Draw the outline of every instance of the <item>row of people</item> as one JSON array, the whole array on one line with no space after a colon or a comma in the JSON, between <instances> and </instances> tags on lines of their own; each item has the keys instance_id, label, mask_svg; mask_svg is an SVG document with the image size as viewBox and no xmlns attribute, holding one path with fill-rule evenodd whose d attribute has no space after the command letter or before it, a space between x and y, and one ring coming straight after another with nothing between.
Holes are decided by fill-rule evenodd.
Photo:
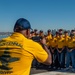
<instances>
[{"instance_id":1,"label":"row of people","mask_svg":"<svg viewBox=\"0 0 75 75\"><path fill-rule=\"evenodd\" d=\"M70 36L69 36L67 31L64 32L64 34L62 34L62 30L59 30L59 32L56 32L56 35L52 35L50 30L48 30L48 36L47 34L44 38L46 39L47 46L50 51L52 55L52 62L53 60L51 67L54 68L52 67L61 68L65 68L65 66L68 71L70 64L71 60L72 62L72 68L75 72L75 30L72 30ZM36 40L33 38L38 37L42 36L43 38L44 33L43 35L43 31L41 31L39 35L34 35L35 33L34 34L35 30L32 35L32 39L35 41L38 39L36 38Z\"/></svg>"}]
</instances>

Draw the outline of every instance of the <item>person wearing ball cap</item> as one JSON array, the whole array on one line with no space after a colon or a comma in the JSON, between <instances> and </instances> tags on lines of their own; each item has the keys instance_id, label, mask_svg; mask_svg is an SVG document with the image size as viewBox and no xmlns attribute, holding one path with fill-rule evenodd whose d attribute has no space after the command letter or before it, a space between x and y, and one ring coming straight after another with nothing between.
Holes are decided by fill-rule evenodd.
<instances>
[{"instance_id":1,"label":"person wearing ball cap","mask_svg":"<svg viewBox=\"0 0 75 75\"><path fill-rule=\"evenodd\" d=\"M34 40L29 39L30 31L31 28L32 30L30 22L26 19L22 18L19 18L16 22L14 26L14 31L11 35L7 37L2 39L1 41L0 39L0 54L1 52L0 57L0 73L1 73L0 75L9 75L7 74L12 75L29 75L31 67L32 62L35 57L37 60L38 61L45 64L49 64L50 65L52 61L51 60L51 55L45 44L46 44L45 40L42 40L42 44L43 44L45 48L44 50L40 44L33 41Z\"/></svg>"}]
</instances>

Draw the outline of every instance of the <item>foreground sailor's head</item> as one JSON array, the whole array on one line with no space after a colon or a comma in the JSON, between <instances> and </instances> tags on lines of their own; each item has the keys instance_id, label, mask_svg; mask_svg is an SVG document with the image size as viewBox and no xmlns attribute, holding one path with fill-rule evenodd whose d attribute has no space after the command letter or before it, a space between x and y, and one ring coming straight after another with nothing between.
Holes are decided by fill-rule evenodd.
<instances>
[{"instance_id":1,"label":"foreground sailor's head","mask_svg":"<svg viewBox=\"0 0 75 75\"><path fill-rule=\"evenodd\" d=\"M30 29L32 29L30 23L27 19L21 18L19 18L16 22L14 26L14 32L17 32L23 34L25 37L29 37L30 35Z\"/></svg>"}]
</instances>

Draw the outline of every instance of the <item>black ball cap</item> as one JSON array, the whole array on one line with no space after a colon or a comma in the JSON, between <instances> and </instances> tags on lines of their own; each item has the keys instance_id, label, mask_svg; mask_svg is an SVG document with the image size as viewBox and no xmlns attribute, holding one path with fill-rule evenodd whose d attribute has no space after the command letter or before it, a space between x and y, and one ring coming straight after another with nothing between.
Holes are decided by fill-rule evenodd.
<instances>
[{"instance_id":1,"label":"black ball cap","mask_svg":"<svg viewBox=\"0 0 75 75\"><path fill-rule=\"evenodd\" d=\"M17 27L19 27L23 30L26 29L24 30L31 29L32 29L30 23L27 19L21 18L17 20L14 27L14 31Z\"/></svg>"}]
</instances>

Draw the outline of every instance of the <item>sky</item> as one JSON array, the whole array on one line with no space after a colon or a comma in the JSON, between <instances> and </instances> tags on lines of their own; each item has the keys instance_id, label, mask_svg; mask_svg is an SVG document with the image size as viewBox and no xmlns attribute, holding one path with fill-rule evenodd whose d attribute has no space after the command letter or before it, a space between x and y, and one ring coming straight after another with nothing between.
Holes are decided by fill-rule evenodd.
<instances>
[{"instance_id":1,"label":"sky","mask_svg":"<svg viewBox=\"0 0 75 75\"><path fill-rule=\"evenodd\" d=\"M30 23L32 28L35 29L41 30L41 29L45 31L49 29L58 29L62 28L63 29L70 30L75 28L75 0L0 0L0 32L12 32L15 24L16 20L20 18L24 18L28 20Z\"/></svg>"}]
</instances>

